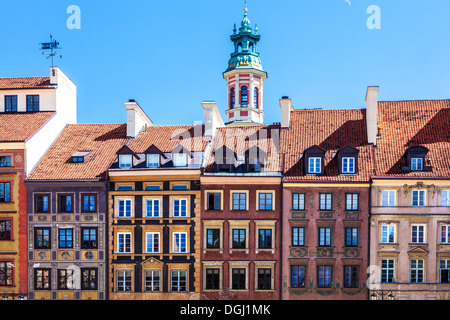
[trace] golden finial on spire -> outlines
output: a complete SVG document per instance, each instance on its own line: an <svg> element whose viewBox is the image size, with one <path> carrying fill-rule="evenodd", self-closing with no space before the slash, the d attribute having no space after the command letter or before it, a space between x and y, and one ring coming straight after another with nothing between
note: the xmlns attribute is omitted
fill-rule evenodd
<svg viewBox="0 0 450 320"><path fill-rule="evenodd" d="M245 0L245 4L244 13L247 13L247 4Z"/></svg>

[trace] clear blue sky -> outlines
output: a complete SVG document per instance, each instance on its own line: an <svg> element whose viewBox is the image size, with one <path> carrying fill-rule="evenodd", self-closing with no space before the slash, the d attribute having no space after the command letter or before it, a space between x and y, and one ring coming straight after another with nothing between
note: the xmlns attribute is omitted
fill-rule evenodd
<svg viewBox="0 0 450 320"><path fill-rule="evenodd" d="M126 115L123 103L132 98L136 99L155 124L189 124L203 120L202 100L215 100L224 117L226 101L226 88L222 73L226 69L232 44L229 38L235 23L239 24L243 16L244 0L176 0L166 1L144 0L40 0L0 0L0 24L2 49L0 55L0 77L49 75L50 62L39 52L39 43L48 41L50 33L61 43L63 57L55 62L74 82L78 89L78 123L125 123ZM286 94L291 98L295 108L359 108L365 106L365 92L368 85L380 85L379 100L435 99L450 98L450 0L350 0L351 4L344 0L248 0L248 15L253 27L257 22L261 38L259 49L264 69L269 73L264 90L265 122L270 123L280 121L279 99ZM66 22L70 15L66 12L69 5L79 5L81 12L81 29L68 30ZM381 11L381 30L369 30L365 22L372 15L365 12L370 5L377 5Z"/></svg>

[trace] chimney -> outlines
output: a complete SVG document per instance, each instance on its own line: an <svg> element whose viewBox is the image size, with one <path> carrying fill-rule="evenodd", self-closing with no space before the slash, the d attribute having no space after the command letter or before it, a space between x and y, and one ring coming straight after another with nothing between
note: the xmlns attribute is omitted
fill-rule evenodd
<svg viewBox="0 0 450 320"><path fill-rule="evenodd" d="M290 126L290 120L291 112L293 109L291 101L288 96L283 96L281 100L280 98L281 118L281 128L289 128Z"/></svg>
<svg viewBox="0 0 450 320"><path fill-rule="evenodd" d="M377 133L378 129L377 124L377 118L378 96L378 92L379 86L370 86L367 88L366 99L366 119L367 133L368 143L376 146L377 142Z"/></svg>
<svg viewBox="0 0 450 320"><path fill-rule="evenodd" d="M212 137L217 127L223 127L224 123L216 104L214 101L203 101L202 104L204 110L205 122L205 136L207 136Z"/></svg>
<svg viewBox="0 0 450 320"><path fill-rule="evenodd" d="M129 101L124 104L127 111L127 138L136 138L142 130L149 126L153 126L153 123L134 99L130 99Z"/></svg>

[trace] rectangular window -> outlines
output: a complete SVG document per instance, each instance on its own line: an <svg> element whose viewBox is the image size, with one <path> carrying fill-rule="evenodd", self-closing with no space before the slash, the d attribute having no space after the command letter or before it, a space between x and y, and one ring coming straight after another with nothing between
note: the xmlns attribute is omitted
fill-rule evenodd
<svg viewBox="0 0 450 320"><path fill-rule="evenodd" d="M235 290L245 290L246 288L246 269L244 268L233 268L232 271L232 289Z"/></svg>
<svg viewBox="0 0 450 320"><path fill-rule="evenodd" d="M347 193L346 196L346 210L352 211L356 211L359 210L359 194L357 193Z"/></svg>
<svg viewBox="0 0 450 320"><path fill-rule="evenodd" d="M185 199L174 199L173 202L173 217L187 217L187 200Z"/></svg>
<svg viewBox="0 0 450 320"><path fill-rule="evenodd" d="M440 243L443 244L449 244L450 242L450 225L443 225L441 226L440 235L441 233L440 240L441 238Z"/></svg>
<svg viewBox="0 0 450 320"><path fill-rule="evenodd" d="M35 287L34 285L35 290L50 290L51 288L51 283L50 285L51 277L51 269L34 269L34 273Z"/></svg>
<svg viewBox="0 0 450 320"><path fill-rule="evenodd" d="M8 181L8 183L0 183L0 202L11 202L11 185Z"/></svg>
<svg viewBox="0 0 450 320"><path fill-rule="evenodd" d="M381 234L381 242L384 243L395 243L395 225L382 225Z"/></svg>
<svg viewBox="0 0 450 320"><path fill-rule="evenodd" d="M272 198L273 194L271 193L259 193L259 210L272 210Z"/></svg>
<svg viewBox="0 0 450 320"><path fill-rule="evenodd" d="M120 253L131 253L131 233L118 233L117 236L118 243L117 244L117 252Z"/></svg>
<svg viewBox="0 0 450 320"><path fill-rule="evenodd" d="M147 167L152 168L156 168L160 166L160 155L158 154L147 154Z"/></svg>
<svg viewBox="0 0 450 320"><path fill-rule="evenodd" d="M318 266L317 268L318 273L317 277L318 277L317 283L319 288L329 288L331 287L332 273L332 266Z"/></svg>
<svg viewBox="0 0 450 320"><path fill-rule="evenodd" d="M383 190L382 193L382 206L385 207L391 207L395 206L395 202L396 192L395 190Z"/></svg>
<svg viewBox="0 0 450 320"><path fill-rule="evenodd" d="M450 260L440 260L440 283L450 283Z"/></svg>
<svg viewBox="0 0 450 320"><path fill-rule="evenodd" d="M49 203L50 196L48 195L35 195L35 213L48 213L50 208L49 207Z"/></svg>
<svg viewBox="0 0 450 320"><path fill-rule="evenodd" d="M84 249L95 249L98 247L97 240L97 228L86 227L82 227L84 228L81 228L81 237L82 235L81 244L81 248Z"/></svg>
<svg viewBox="0 0 450 320"><path fill-rule="evenodd" d="M50 233L51 229L47 227L36 227L34 230L34 237L35 237L34 241L35 245L35 249L50 249L51 247L51 235Z"/></svg>
<svg viewBox="0 0 450 320"><path fill-rule="evenodd" d="M412 206L425 206L425 190L413 190L412 193Z"/></svg>
<svg viewBox="0 0 450 320"><path fill-rule="evenodd" d="M272 288L272 280L271 282L272 270L269 268L258 268L257 283L257 289L260 290L271 290Z"/></svg>
<svg viewBox="0 0 450 320"><path fill-rule="evenodd" d="M75 279L73 278L74 276L73 270L69 269L58 269L58 289L63 290L71 289L75 289L74 285Z"/></svg>
<svg viewBox="0 0 450 320"><path fill-rule="evenodd" d="M0 156L0 167L11 167L11 156Z"/></svg>
<svg viewBox="0 0 450 320"><path fill-rule="evenodd" d="M131 292L132 290L132 271L130 270L117 270L116 273L116 291L119 292Z"/></svg>
<svg viewBox="0 0 450 320"><path fill-rule="evenodd" d="M423 159L421 158L411 158L411 170L418 171L423 170Z"/></svg>
<svg viewBox="0 0 450 320"><path fill-rule="evenodd" d="M258 243L259 249L272 249L272 229L259 229L258 235L259 233L259 238Z"/></svg>
<svg viewBox="0 0 450 320"><path fill-rule="evenodd" d="M161 186L159 185L146 185L145 187L145 191L157 191L161 190Z"/></svg>
<svg viewBox="0 0 450 320"><path fill-rule="evenodd" d="M207 210L221 210L221 193L212 192L208 192L207 195Z"/></svg>
<svg viewBox="0 0 450 320"><path fill-rule="evenodd" d="M120 185L117 187L117 191L131 191L133 190L133 186L131 185Z"/></svg>
<svg viewBox="0 0 450 320"><path fill-rule="evenodd" d="M0 220L0 240L12 240L11 235L11 220Z"/></svg>
<svg viewBox="0 0 450 320"><path fill-rule="evenodd" d="M359 242L359 229L356 227L346 227L345 230L345 245L348 247L354 246L358 246Z"/></svg>
<svg viewBox="0 0 450 320"><path fill-rule="evenodd" d="M11 286L14 284L13 281L13 262L11 261L0 261L0 286Z"/></svg>
<svg viewBox="0 0 450 320"><path fill-rule="evenodd" d="M232 248L235 249L245 249L246 247L246 230L244 229L233 229L232 232L233 236L232 243Z"/></svg>
<svg viewBox="0 0 450 320"><path fill-rule="evenodd" d="M175 184L172 186L172 190L188 190L188 185L186 184Z"/></svg>
<svg viewBox="0 0 450 320"><path fill-rule="evenodd" d="M173 240L173 248L172 252L175 253L186 253L187 251L187 233L185 232L174 232L172 242Z"/></svg>
<svg viewBox="0 0 450 320"><path fill-rule="evenodd" d="M305 244L305 227L292 227L292 246L304 246Z"/></svg>
<svg viewBox="0 0 450 320"><path fill-rule="evenodd" d="M6 96L5 97L5 112L17 112L17 95L8 95Z"/></svg>
<svg viewBox="0 0 450 320"><path fill-rule="evenodd" d="M119 155L119 167L122 168L131 168L132 166L132 155L126 154L122 155Z"/></svg>
<svg viewBox="0 0 450 320"><path fill-rule="evenodd" d="M152 232L148 233L146 233L146 253L159 253L160 251L160 233Z"/></svg>
<svg viewBox="0 0 450 320"><path fill-rule="evenodd" d="M232 206L233 210L246 210L246 193L233 193L232 195L232 199L233 203Z"/></svg>
<svg viewBox="0 0 450 320"><path fill-rule="evenodd" d="M292 210L305 210L305 194L303 193L293 193L292 196Z"/></svg>
<svg viewBox="0 0 450 320"><path fill-rule="evenodd" d="M450 190L442 190L441 195L441 206L450 206Z"/></svg>
<svg viewBox="0 0 450 320"><path fill-rule="evenodd" d="M207 229L207 249L219 249L220 247L220 229Z"/></svg>
<svg viewBox="0 0 450 320"><path fill-rule="evenodd" d="M423 283L424 281L424 260L423 260L414 259L410 261L410 282L413 283Z"/></svg>
<svg viewBox="0 0 450 320"><path fill-rule="evenodd" d="M359 266L344 266L344 287L347 288L358 288L359 284Z"/></svg>
<svg viewBox="0 0 450 320"><path fill-rule="evenodd" d="M187 161L186 154L182 153L175 153L177 154L173 154L173 163L175 167L186 167Z"/></svg>
<svg viewBox="0 0 450 320"><path fill-rule="evenodd" d="M73 229L59 229L58 232L58 240L59 248L73 248Z"/></svg>
<svg viewBox="0 0 450 320"><path fill-rule="evenodd" d="M81 195L82 199L82 205L83 209L82 212L88 213L92 213L97 211L97 198L96 194L83 194Z"/></svg>
<svg viewBox="0 0 450 320"><path fill-rule="evenodd" d="M98 286L98 270L95 268L82 268L81 271L81 289L84 290L97 290Z"/></svg>
<svg viewBox="0 0 450 320"><path fill-rule="evenodd" d="M27 95L26 98L26 108L28 112L35 112L39 111L39 95Z"/></svg>
<svg viewBox="0 0 450 320"><path fill-rule="evenodd" d="M187 290L187 271L183 270L172 270L171 273L171 291L174 292L186 292Z"/></svg>
<svg viewBox="0 0 450 320"><path fill-rule="evenodd" d="M309 157L308 160L308 173L321 173L321 164L322 158L318 157Z"/></svg>
<svg viewBox="0 0 450 320"><path fill-rule="evenodd" d="M332 210L332 194L330 193L320 193L319 195L320 199L319 208L321 210Z"/></svg>
<svg viewBox="0 0 450 320"><path fill-rule="evenodd" d="M261 172L261 159L259 158L248 158L248 171L251 172Z"/></svg>
<svg viewBox="0 0 450 320"><path fill-rule="evenodd" d="M160 290L160 280L161 276L159 270L147 270L144 272L145 282L144 284L145 292L159 292Z"/></svg>
<svg viewBox="0 0 450 320"><path fill-rule="evenodd" d="M425 233L425 226L423 225L412 225L411 228L411 243L424 243L425 241L425 237L424 239Z"/></svg>
<svg viewBox="0 0 450 320"><path fill-rule="evenodd" d="M160 200L158 199L147 199L146 202L146 217L149 218L153 218L160 217Z"/></svg>
<svg viewBox="0 0 450 320"><path fill-rule="evenodd" d="M393 259L382 259L381 262L381 282L384 283L393 283L394 281L394 274L395 268L394 270L395 263Z"/></svg>
<svg viewBox="0 0 450 320"><path fill-rule="evenodd" d="M219 290L220 288L220 269L218 268L207 268L206 271L206 280L205 289L210 290Z"/></svg>
<svg viewBox="0 0 450 320"><path fill-rule="evenodd" d="M131 199L122 199L118 201L118 218L127 218L131 217Z"/></svg>
<svg viewBox="0 0 450 320"><path fill-rule="evenodd" d="M304 266L300 266L294 265L292 266L291 267L291 287L296 288L303 288L305 287L306 267Z"/></svg>
<svg viewBox="0 0 450 320"><path fill-rule="evenodd" d="M332 232L330 227L320 227L318 228L319 234L319 246L331 246L332 241L331 240Z"/></svg>
<svg viewBox="0 0 450 320"><path fill-rule="evenodd" d="M62 194L58 195L58 208L59 208L58 212L63 213L73 212L73 195L60 195Z"/></svg>
<svg viewBox="0 0 450 320"><path fill-rule="evenodd" d="M342 173L355 173L355 158L353 157L343 157L342 160Z"/></svg>

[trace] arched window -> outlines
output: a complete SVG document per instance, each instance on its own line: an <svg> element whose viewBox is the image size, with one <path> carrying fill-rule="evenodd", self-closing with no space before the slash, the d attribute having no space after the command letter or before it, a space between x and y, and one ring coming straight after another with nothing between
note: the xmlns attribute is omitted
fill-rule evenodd
<svg viewBox="0 0 450 320"><path fill-rule="evenodd" d="M254 106L255 108L259 108L259 92L258 88L255 87L254 90Z"/></svg>
<svg viewBox="0 0 450 320"><path fill-rule="evenodd" d="M246 86L242 86L241 89L240 101L241 107L247 107L248 105L248 88Z"/></svg>
<svg viewBox="0 0 450 320"><path fill-rule="evenodd" d="M253 44L252 42L249 42L249 51L253 53L254 53L254 49Z"/></svg>
<svg viewBox="0 0 450 320"><path fill-rule="evenodd" d="M230 107L231 109L234 108L235 104L235 88L231 88L230 93Z"/></svg>

